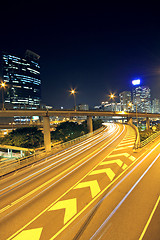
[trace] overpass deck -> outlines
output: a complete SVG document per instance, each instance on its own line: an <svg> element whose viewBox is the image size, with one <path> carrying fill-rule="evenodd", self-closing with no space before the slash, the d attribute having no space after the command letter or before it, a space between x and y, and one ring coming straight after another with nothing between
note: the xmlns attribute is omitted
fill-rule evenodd
<svg viewBox="0 0 160 240"><path fill-rule="evenodd" d="M104 111L91 111L93 110L87 111L83 111L65 110L42 110L0 110L0 117L5 117L24 116L39 116L43 117L48 116L64 116L68 117L79 116L113 116L132 117L143 117L156 118L160 118L160 114L150 113L144 113L126 112Z"/></svg>

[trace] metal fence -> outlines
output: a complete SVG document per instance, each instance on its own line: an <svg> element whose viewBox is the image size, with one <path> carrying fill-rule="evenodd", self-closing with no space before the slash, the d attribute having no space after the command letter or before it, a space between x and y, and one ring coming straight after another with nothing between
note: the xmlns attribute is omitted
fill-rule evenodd
<svg viewBox="0 0 160 240"><path fill-rule="evenodd" d="M6 174L22 168L29 165L34 163L38 161L49 157L56 153L64 149L72 146L90 137L103 131L104 127L100 127L102 128L98 129L95 131L82 136L67 142L60 144L56 145L52 145L51 151L49 152L44 151L46 150L41 150L35 151L28 156L22 158L7 160L0 159L0 176L6 175Z"/></svg>
<svg viewBox="0 0 160 240"><path fill-rule="evenodd" d="M144 140L145 141L140 142L140 146L139 147L141 148L146 145L152 141L157 137L160 136L160 131L156 132L156 133L151 135L151 136Z"/></svg>

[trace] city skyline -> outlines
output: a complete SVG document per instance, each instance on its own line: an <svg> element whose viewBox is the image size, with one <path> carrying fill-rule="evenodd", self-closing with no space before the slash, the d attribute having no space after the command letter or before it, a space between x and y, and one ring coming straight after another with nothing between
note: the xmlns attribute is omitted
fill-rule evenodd
<svg viewBox="0 0 160 240"><path fill-rule="evenodd" d="M77 103L84 103L93 106L106 99L107 92L120 92L130 90L131 86L131 81L135 78L140 77L143 81L143 85L149 86L155 97L158 97L158 90L160 86L159 76L160 70L160 51L159 44L160 40L159 27L159 14L149 6L142 7L123 8L123 6L117 9L113 6L91 5L86 3L85 7L79 3L63 6L56 2L51 9L38 3L38 11L36 3L31 6L28 4L25 10L22 5L10 7L5 6L1 17L4 19L1 31L3 35L1 39L0 51L5 51L18 56L22 56L27 48L41 55L40 63L41 67L42 91L42 96L43 102L56 108L64 107L70 109L73 105L73 99L67 92L72 88L77 88ZM27 13L31 16L25 17Z"/></svg>
<svg viewBox="0 0 160 240"><path fill-rule="evenodd" d="M41 87L39 94L35 93L34 87L30 86L25 86L26 84L31 83L32 80L34 84L41 85L41 79L38 80L35 78L37 74L40 76L39 55L29 50L26 50L25 55L21 57L9 54L3 52L1 59L1 69L2 73L1 86L4 82L5 86L5 90L3 94L3 104L6 108L6 103L13 104L13 106L7 106L7 108L19 108L23 109L28 108L34 109L47 106L48 108L52 108L42 101L40 91L41 93ZM74 107L80 110L78 106L88 106L87 109L98 108L103 109L107 111L128 111L133 110L135 111L137 105L137 112L147 112L158 113L159 109L158 105L160 100L151 94L151 89L147 86L142 84L142 79L137 79L132 80L132 90L124 90L116 95L116 92L109 93L104 101L102 101L100 106L90 106L85 103L76 103L76 96L78 92L77 89L70 88L70 95L74 95ZM116 105L111 104L111 107L109 101L113 102L114 101ZM29 76L33 74L34 78ZM64 109L64 107L62 106L59 108ZM36 81L40 81L38 84ZM39 98L37 103L37 97ZM129 106L131 103L133 106ZM38 68L35 70L34 68Z"/></svg>

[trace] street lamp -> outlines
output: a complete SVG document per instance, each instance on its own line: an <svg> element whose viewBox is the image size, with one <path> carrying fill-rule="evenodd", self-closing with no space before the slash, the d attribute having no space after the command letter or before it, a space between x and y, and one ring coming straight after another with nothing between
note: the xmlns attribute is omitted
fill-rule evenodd
<svg viewBox="0 0 160 240"><path fill-rule="evenodd" d="M128 106L130 108L130 112L132 109L132 105L134 105L130 102L129 101Z"/></svg>
<svg viewBox="0 0 160 240"><path fill-rule="evenodd" d="M0 87L1 85L2 93L2 110L5 110L4 105L4 90L6 86L5 82L1 82Z"/></svg>
<svg viewBox="0 0 160 240"><path fill-rule="evenodd" d="M110 99L113 99L114 101L115 95L116 94L112 93L109 95Z"/></svg>
<svg viewBox="0 0 160 240"><path fill-rule="evenodd" d="M114 101L115 96L116 97L114 93L110 93L110 95L109 96L112 101ZM114 109L113 102L111 102L112 112ZM116 109L116 103L115 105L115 111Z"/></svg>
<svg viewBox="0 0 160 240"><path fill-rule="evenodd" d="M77 93L75 89L71 89L70 92L72 96L73 94L74 98L74 109L76 112L76 93Z"/></svg>

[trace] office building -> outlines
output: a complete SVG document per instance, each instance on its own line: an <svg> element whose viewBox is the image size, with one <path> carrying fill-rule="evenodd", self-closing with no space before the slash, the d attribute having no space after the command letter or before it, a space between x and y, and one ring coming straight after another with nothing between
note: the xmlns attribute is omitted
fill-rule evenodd
<svg viewBox="0 0 160 240"><path fill-rule="evenodd" d="M134 110L135 112L137 107L137 112L143 112L150 113L151 111L151 91L149 87L145 86L138 86L133 88L133 100Z"/></svg>
<svg viewBox="0 0 160 240"><path fill-rule="evenodd" d="M24 58L21 58L14 55L8 54L3 54L2 57L2 76L3 80L6 84L4 99L4 104L14 109L20 108L21 109L36 109L40 107L41 97L41 88L40 71L39 60L40 56L29 50L27 50Z"/></svg>
<svg viewBox="0 0 160 240"><path fill-rule="evenodd" d="M129 103L131 103L131 92L129 91L124 91L119 94L121 106L121 110L124 111L129 111L130 109Z"/></svg>

